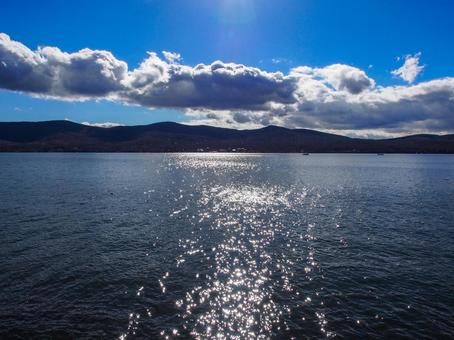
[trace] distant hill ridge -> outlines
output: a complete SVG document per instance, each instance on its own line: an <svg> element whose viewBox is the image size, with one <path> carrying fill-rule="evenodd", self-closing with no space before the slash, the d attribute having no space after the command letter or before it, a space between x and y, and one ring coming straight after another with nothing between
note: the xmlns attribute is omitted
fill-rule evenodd
<svg viewBox="0 0 454 340"><path fill-rule="evenodd" d="M196 126L167 122L135 126L121 126L109 128L94 127L63 120L62 121L24 122L0 122L0 152L14 151L21 152L182 152L213 151L254 152L303 152L314 153L318 152L397 153L454 153L454 135L438 135L422 134L390 139L377 140L353 138L306 129L290 129L276 126L272 126L251 130L240 130L200 125Z"/></svg>

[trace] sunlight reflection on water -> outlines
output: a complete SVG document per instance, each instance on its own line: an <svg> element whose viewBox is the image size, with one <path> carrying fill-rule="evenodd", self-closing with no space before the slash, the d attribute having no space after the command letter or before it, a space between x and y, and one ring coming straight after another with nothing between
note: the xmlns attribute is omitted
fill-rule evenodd
<svg viewBox="0 0 454 340"><path fill-rule="evenodd" d="M283 292L290 295L298 296L302 294L292 283L294 260L285 255L289 251L296 253L299 246L290 236L282 216L299 207L307 197L307 189L286 188L278 185L238 185L227 183L222 185L210 185L202 187L200 197L196 204L198 213L198 224L205 223L192 238L180 240L181 254L176 257L176 266L184 266L189 257L198 257L198 261L208 265L208 270L203 274L203 278L174 303L179 311L179 317L183 320L182 331L187 332L196 338L239 339L270 338L274 329L289 328L284 316L291 312L290 306L276 301L276 296ZM206 154L202 155L178 155L173 166L191 168L196 171L212 171L217 174L226 170L236 172L253 171L257 164L232 154ZM315 249L309 244L314 238L311 232L314 225L310 224L299 238L306 241L307 253L305 271L308 281L317 264L314 259ZM323 313L317 313L321 331L326 332L327 322ZM211 234L217 234L217 240L208 250L204 239ZM285 237L285 243L280 246L287 249L281 251L275 246L276 234ZM180 330L165 330L160 334L165 337L180 335ZM307 295L300 307L311 303L311 298ZM200 279L200 272L194 275Z"/></svg>

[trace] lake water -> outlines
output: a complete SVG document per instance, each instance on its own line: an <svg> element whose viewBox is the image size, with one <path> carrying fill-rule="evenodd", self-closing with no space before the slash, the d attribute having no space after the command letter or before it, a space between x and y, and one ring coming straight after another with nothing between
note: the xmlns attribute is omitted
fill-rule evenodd
<svg viewBox="0 0 454 340"><path fill-rule="evenodd" d="M207 154L0 154L0 337L45 338L238 338L364 338L369 337L446 338L454 336L454 155L301 155L231 154L211 153Z"/></svg>

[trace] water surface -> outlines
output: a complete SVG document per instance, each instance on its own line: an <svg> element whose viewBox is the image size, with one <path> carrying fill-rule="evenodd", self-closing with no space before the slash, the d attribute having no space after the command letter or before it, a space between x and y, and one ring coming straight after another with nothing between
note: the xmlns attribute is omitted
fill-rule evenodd
<svg viewBox="0 0 454 340"><path fill-rule="evenodd" d="M361 338L372 337L445 338L454 336L454 155L310 155L210 154L0 154L0 337L46 338L252 338Z"/></svg>

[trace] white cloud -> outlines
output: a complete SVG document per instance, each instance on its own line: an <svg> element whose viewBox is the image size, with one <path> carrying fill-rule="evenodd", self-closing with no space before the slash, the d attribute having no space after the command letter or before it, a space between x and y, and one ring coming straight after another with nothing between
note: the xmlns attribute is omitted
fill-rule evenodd
<svg viewBox="0 0 454 340"><path fill-rule="evenodd" d="M334 64L321 68L313 68L305 66L293 68L290 74L303 81L316 78L322 78L323 83L333 87L339 91L346 91L352 94L358 94L368 88L375 86L374 80L368 77L364 71L352 66L341 64Z"/></svg>
<svg viewBox="0 0 454 340"><path fill-rule="evenodd" d="M175 63L180 61L182 59L180 54L175 52L162 51L162 53L167 61L171 63Z"/></svg>
<svg viewBox="0 0 454 340"><path fill-rule="evenodd" d="M54 47L40 47L35 52L19 42L11 40L8 35L0 33L0 87L7 89L34 93L38 95L71 99L79 99L99 97L106 97L111 93L119 90L123 87L122 82L127 74L127 64L116 59L110 52L86 49L73 53L66 53Z"/></svg>
<svg viewBox="0 0 454 340"><path fill-rule="evenodd" d="M87 126L106 128L109 128L121 126L124 126L124 124L117 123L111 122L99 122L95 123L85 122L80 123Z"/></svg>
<svg viewBox="0 0 454 340"><path fill-rule="evenodd" d="M391 71L392 74L401 78L405 81L409 83L413 83L418 75L422 72L426 65L419 65L419 61L421 54L420 52L413 55L409 55L405 56L405 61L403 65L399 68L395 70ZM397 61L401 60L398 57Z"/></svg>
<svg viewBox="0 0 454 340"><path fill-rule="evenodd" d="M296 83L293 78L286 76L279 72L267 72L260 69L239 64L216 61L209 65L199 64L193 67L179 64L170 64L162 60L154 53L149 53L149 57L136 69L130 72L127 83L129 90L118 93L119 97L126 102L139 104L144 106L151 107L194 108L227 109L264 108L271 102L291 103L295 101L294 92Z"/></svg>

